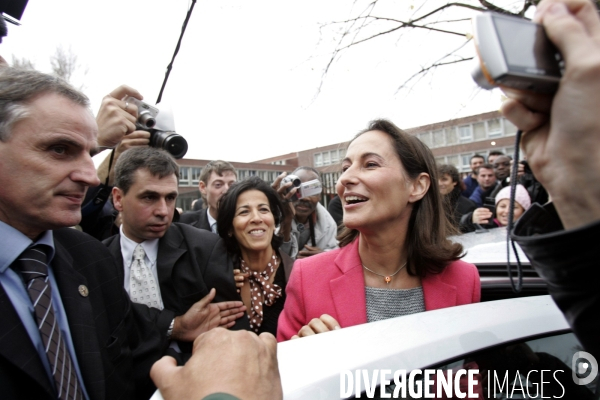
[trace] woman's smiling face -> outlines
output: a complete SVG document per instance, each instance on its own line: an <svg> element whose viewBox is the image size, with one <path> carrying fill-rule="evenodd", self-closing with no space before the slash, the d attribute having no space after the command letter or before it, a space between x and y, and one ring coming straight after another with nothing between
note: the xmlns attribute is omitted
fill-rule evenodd
<svg viewBox="0 0 600 400"><path fill-rule="evenodd" d="M249 190L240 194L237 200L235 215L233 221L233 233L242 251L261 251L270 247L272 238L275 230L275 222L267 196L262 191L256 190Z"/></svg>

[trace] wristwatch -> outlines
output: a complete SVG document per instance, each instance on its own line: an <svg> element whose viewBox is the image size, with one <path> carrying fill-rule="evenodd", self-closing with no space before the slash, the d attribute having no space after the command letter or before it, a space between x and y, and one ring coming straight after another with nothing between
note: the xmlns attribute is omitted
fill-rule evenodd
<svg viewBox="0 0 600 400"><path fill-rule="evenodd" d="M170 339L173 332L174 325L175 321L175 317L171 322L167 331L167 333L166 335L167 339Z"/></svg>

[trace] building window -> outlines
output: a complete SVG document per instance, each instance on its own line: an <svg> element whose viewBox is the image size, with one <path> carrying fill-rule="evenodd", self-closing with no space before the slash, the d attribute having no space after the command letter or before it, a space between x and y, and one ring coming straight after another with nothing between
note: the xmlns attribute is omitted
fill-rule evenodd
<svg viewBox="0 0 600 400"><path fill-rule="evenodd" d="M340 161L344 159L346 154L346 149L339 149L339 159Z"/></svg>
<svg viewBox="0 0 600 400"><path fill-rule="evenodd" d="M331 164L337 164L339 160L338 155L338 150L333 150L330 152L331 156Z"/></svg>
<svg viewBox="0 0 600 400"><path fill-rule="evenodd" d="M473 140L472 130L470 125L465 125L467 126L460 126L458 129L459 134L460 142L464 143L465 142L472 142Z"/></svg>
<svg viewBox="0 0 600 400"><path fill-rule="evenodd" d="M486 121L488 134L489 137L497 137L502 135L502 124L500 118L495 118L497 119L493 119Z"/></svg>
<svg viewBox="0 0 600 400"><path fill-rule="evenodd" d="M189 167L180 167L179 176L179 181L180 185L188 185L190 184L189 179L190 174L189 173Z"/></svg>
<svg viewBox="0 0 600 400"><path fill-rule="evenodd" d="M459 142L457 131L455 127L451 127L453 128L446 129L446 144L449 145L458 144Z"/></svg>
<svg viewBox="0 0 600 400"><path fill-rule="evenodd" d="M472 156L472 154L462 154L461 156L461 160L462 162L460 167L459 170L464 170L465 168L470 169L470 159Z"/></svg>
<svg viewBox="0 0 600 400"><path fill-rule="evenodd" d="M479 122L481 123L477 123L473 124L473 131L474 141L486 140L486 131L485 126L483 122Z"/></svg>
<svg viewBox="0 0 600 400"><path fill-rule="evenodd" d="M418 137L423 143L429 147L432 147L431 132L426 132L418 135Z"/></svg>
<svg viewBox="0 0 600 400"><path fill-rule="evenodd" d="M317 153L315 154L314 155L314 166L317 167L322 166L323 164L322 159L322 155L321 153Z"/></svg>
<svg viewBox="0 0 600 400"><path fill-rule="evenodd" d="M323 161L323 165L329 165L330 163L330 153L328 152L323 152L322 155Z"/></svg>
<svg viewBox="0 0 600 400"><path fill-rule="evenodd" d="M456 167L460 170L458 155L449 155L451 156L447 156L447 164L450 164Z"/></svg>
<svg viewBox="0 0 600 400"><path fill-rule="evenodd" d="M432 147L440 147L444 146L445 142L444 136L444 132L443 130L439 130L437 131L433 131L432 134Z"/></svg>
<svg viewBox="0 0 600 400"><path fill-rule="evenodd" d="M199 179L202 169L202 168L197 167L193 167L191 168L192 180L192 184L197 184L199 183Z"/></svg>

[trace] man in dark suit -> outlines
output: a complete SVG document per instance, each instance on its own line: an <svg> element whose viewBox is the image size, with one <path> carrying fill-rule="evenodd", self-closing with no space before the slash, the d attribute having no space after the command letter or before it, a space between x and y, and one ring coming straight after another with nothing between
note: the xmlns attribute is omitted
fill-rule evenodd
<svg viewBox="0 0 600 400"><path fill-rule="evenodd" d="M197 228L210 231L217 234L216 222L218 215L218 203L220 199L227 191L231 185L237 181L237 173L234 167L228 162L220 160L213 160L206 165L202 170L199 180L199 188L202 198L202 204L205 208L198 211L193 211L185 213L180 216L179 222L191 225Z"/></svg>
<svg viewBox="0 0 600 400"><path fill-rule="evenodd" d="M166 151L150 147L136 147L123 152L115 166L115 186L113 190L113 202L116 209L121 213L122 223L119 234L104 241L115 258L120 268L119 278L133 301L158 309L172 318L172 314L183 315L197 302L209 294L210 288L216 288L215 303L239 300L234 280L233 267L221 238L208 232L185 224L171 223L177 196L179 168L172 156ZM228 303L222 303L222 317L221 324L236 329L249 329L243 306L239 305L235 308L227 307ZM136 281L137 268L136 251L142 251L142 274L147 274L149 284L146 292L141 281ZM186 355L191 354L191 344L179 342L173 349ZM178 327L174 318L171 326L177 331ZM232 317L242 317L237 320Z"/></svg>
<svg viewBox="0 0 600 400"><path fill-rule="evenodd" d="M98 129L86 97L60 79L32 70L21 70L5 67L0 70L0 203L0 355L0 386L2 399L128 399L136 397L152 388L149 373L151 366L165 351L168 345L168 329L173 317L146 306L132 303L124 290L114 258L103 244L89 236L68 227L77 225L81 218L81 205L88 187L100 184L90 155L100 145L106 145L105 138L98 138ZM194 305L185 318L179 317L181 331L172 331L172 339L192 339L212 325L221 323L221 309L206 298Z"/></svg>
<svg viewBox="0 0 600 400"><path fill-rule="evenodd" d="M116 398L130 398L146 383L150 383L148 375L151 365L164 351L167 344L166 325L162 331L156 319L157 314L147 309L144 316L135 311L117 279L117 268L111 255L100 242L75 230L59 228L76 225L81 218L80 207L87 188L99 184L90 153L97 145L97 127L86 97L56 78L34 71L22 71L6 67L0 70L0 184L0 276L0 385L4 399L51 399L66 398L63 389L65 378L53 373L56 358L49 356L48 337L53 341L62 363L71 367L70 382L78 384L71 393L93 399ZM42 331L47 319L42 320L42 328L38 328L38 309L28 288L33 281L42 284L48 318L55 320L51 331ZM30 251L43 257L33 261L41 266L38 279L30 279L26 268Z"/></svg>

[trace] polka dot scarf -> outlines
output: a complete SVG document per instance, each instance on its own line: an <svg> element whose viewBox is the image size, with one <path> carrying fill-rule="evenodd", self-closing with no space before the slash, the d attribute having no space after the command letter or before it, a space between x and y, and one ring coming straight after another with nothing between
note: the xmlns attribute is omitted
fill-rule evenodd
<svg viewBox="0 0 600 400"><path fill-rule="evenodd" d="M263 320L263 304L269 306L273 305L277 298L281 297L282 293L282 289L278 285L269 283L269 279L273 274L278 264L278 259L275 253L272 257L273 261L268 263L266 268L263 272L253 271L246 265L243 259L241 259L241 273L249 273L249 279L251 302L251 310L249 310L250 324L250 328L257 333L258 333Z"/></svg>

